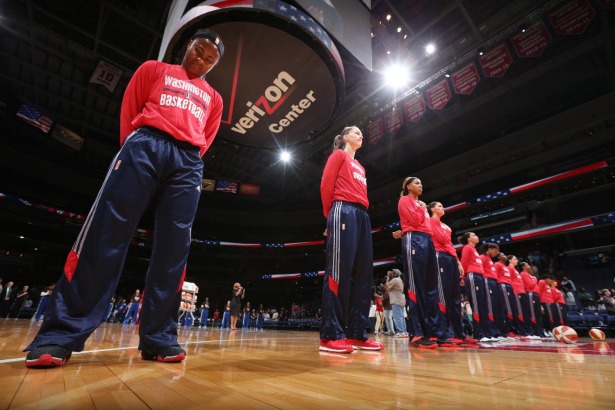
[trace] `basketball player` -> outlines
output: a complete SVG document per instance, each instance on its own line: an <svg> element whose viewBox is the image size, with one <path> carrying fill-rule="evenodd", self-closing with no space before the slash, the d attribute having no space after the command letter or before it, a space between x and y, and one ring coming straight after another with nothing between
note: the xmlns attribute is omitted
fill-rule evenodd
<svg viewBox="0 0 615 410"><path fill-rule="evenodd" d="M521 340L526 340L529 333L526 327L527 303L527 297L521 274L515 269L518 264L518 259L513 255L508 255L508 265L507 267L511 276L511 284L515 298L514 302L516 307L513 312L516 310L516 315L513 313L516 326L518 331L517 333Z"/></svg>
<svg viewBox="0 0 615 410"><path fill-rule="evenodd" d="M453 347L454 342L446 338L446 334L442 333L440 322L441 317L438 308L438 266L435 249L432 239L431 223L426 204L418 198L423 191L422 181L416 177L408 177L403 181L398 208L402 232L402 258L406 274L404 279L408 297L409 316L411 327L410 332L412 337L409 342L410 346L421 348Z"/></svg>
<svg viewBox="0 0 615 410"><path fill-rule="evenodd" d="M515 318L518 314L516 310L516 298L513 290L511 274L508 268L508 258L504 253L500 252L496 255L497 261L494 265L498 276L498 282L501 292L501 298L505 310L504 319L501 331L505 335L510 339L514 339L518 331L516 324Z"/></svg>
<svg viewBox="0 0 615 410"><path fill-rule="evenodd" d="M85 341L101 322L120 277L130 240L138 222L150 203L155 207L155 230L153 248L145 286L139 331L141 356L144 360L156 360L164 362L181 362L187 353L178 345L177 332L178 311L190 244L190 233L200 195L203 165L201 158L213 142L219 127L222 109L222 98L203 78L217 64L224 52L223 43L217 34L209 30L198 30L188 43L181 66L148 60L136 70L125 91L120 114L120 150L110 168L82 230L69 255L38 334L28 348L26 367L52 367L64 365L74 351L83 351Z"/></svg>
<svg viewBox="0 0 615 410"><path fill-rule="evenodd" d="M488 314L486 290L486 283L484 279L484 270L480 256L475 247L479 241L478 236L472 232L467 232L458 238L459 243L463 245L461 261L465 273L464 282L467 296L472 306L474 327L474 337L483 343L497 341L491 337L488 325L487 326Z"/></svg>
<svg viewBox="0 0 615 410"><path fill-rule="evenodd" d="M451 237L452 231L450 227L441 221L441 217L445 214L444 206L439 202L435 201L428 204L428 209L432 215L430 223L432 232L432 238L436 252L439 277L439 308L443 315L441 318L441 328L445 330L443 334L446 339L450 328L453 333L450 338L455 344L476 344L477 340L469 337L464 333L461 310L461 304L460 281L464 273L463 268L452 243Z"/></svg>
<svg viewBox="0 0 615 410"><path fill-rule="evenodd" d="M537 279L534 275L531 267L527 262L523 262L519 265L521 269L521 275L527 295L527 301L529 309L529 321L526 326L530 329L531 339L540 339L544 334L542 311L538 292Z"/></svg>
<svg viewBox="0 0 615 410"><path fill-rule="evenodd" d="M561 291L557 287L555 282L552 286L552 290L554 301L553 305L555 318L559 325L566 325L567 314L567 310L564 297Z"/></svg>
<svg viewBox="0 0 615 410"><path fill-rule="evenodd" d="M321 325L319 350L338 353L351 353L354 349L381 350L385 345L368 338L367 334L369 309L372 295L373 267L373 251L370 219L367 210L369 203L367 196L367 185L364 168L355 158L356 151L362 147L363 135L356 126L345 127L334 139L333 150L324 168L320 189L324 215L327 219L327 241L326 251L327 259L323 284L322 303L323 318Z"/></svg>
<svg viewBox="0 0 615 410"><path fill-rule="evenodd" d="M552 291L552 286L555 282L555 278L551 275L545 273L538 282L538 291L540 300L546 316L544 321L545 325L545 336L549 338L553 338L552 329L559 325L556 324L553 304L555 300Z"/></svg>
<svg viewBox="0 0 615 410"><path fill-rule="evenodd" d="M485 282L487 309L487 314L486 323L489 330L489 335L493 341L499 341L504 339L503 335L500 330L500 325L503 320L504 314L504 308L501 299L501 293L498 288L497 278L498 276L492 258L496 256L499 250L499 246L494 243L486 243L481 248L481 252L480 256L482 262Z"/></svg>

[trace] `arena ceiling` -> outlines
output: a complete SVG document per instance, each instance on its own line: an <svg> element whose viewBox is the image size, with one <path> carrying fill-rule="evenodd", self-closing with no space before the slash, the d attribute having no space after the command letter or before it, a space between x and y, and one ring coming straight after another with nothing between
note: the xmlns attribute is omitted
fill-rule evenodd
<svg viewBox="0 0 615 410"><path fill-rule="evenodd" d="M495 190L500 182L520 183L613 154L615 64L613 47L615 32L613 1L601 0L566 1L502 0L372 0L371 18L374 71L369 71L340 46L345 74L344 97L336 118L324 129L312 129L290 147L294 159L287 165L279 161L277 149L240 145L219 138L204 157L206 178L231 180L261 185L259 197L205 192L194 229L200 236L239 241L282 241L289 237L311 239L318 236L324 227L319 194L322 169L335 134L346 125L359 125L368 141L357 157L367 171L372 218L381 224L396 217L395 200L403 177L413 174L423 178L427 192L450 203ZM2 100L1 177L0 192L49 207L86 215L118 146L119 112L124 87L140 63L158 56L170 2L163 0L14 0L1 2L0 71L0 95ZM451 73L478 59L479 51L488 52L504 42L514 57L504 76L482 79L470 95L452 95L441 108L428 110L413 124L402 115L402 128L393 134L385 133L377 143L368 139L368 126L404 104L416 91L425 97L426 91ZM66 249L74 238L79 224L30 206L1 201L2 249L16 248L20 236L30 237L35 244ZM79 151L57 142L15 117L15 108L24 101L84 138ZM539 56L524 58L515 57L510 37L541 20L552 37ZM555 33L546 16L570 3L589 5L595 14L586 17L582 32L566 35ZM395 91L382 86L381 72L395 60L410 64L413 80L408 87ZM101 59L123 71L114 91L89 81ZM434 54L425 55L425 46L431 42L438 48ZM584 20L566 15L574 22Z"/></svg>

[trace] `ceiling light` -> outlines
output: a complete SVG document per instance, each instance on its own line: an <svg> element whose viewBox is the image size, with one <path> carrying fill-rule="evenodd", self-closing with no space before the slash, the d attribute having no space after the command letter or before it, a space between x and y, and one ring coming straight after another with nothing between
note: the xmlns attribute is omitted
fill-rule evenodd
<svg viewBox="0 0 615 410"><path fill-rule="evenodd" d="M450 75L450 71L446 71L444 75L446 78L449 78L451 74Z"/></svg>
<svg viewBox="0 0 615 410"><path fill-rule="evenodd" d="M399 34L402 30L402 28L400 27L399 28L398 26L397 31Z"/></svg>
<svg viewBox="0 0 615 410"><path fill-rule="evenodd" d="M391 20L392 16L391 14L387 14L386 16L386 20L389 21Z"/></svg>
<svg viewBox="0 0 615 410"><path fill-rule="evenodd" d="M407 37L407 34L404 34L403 40L404 39L408 38Z"/></svg>
<svg viewBox="0 0 615 410"><path fill-rule="evenodd" d="M384 73L385 79L385 83L390 86L394 88L398 88L403 87L407 85L409 80L409 71L408 67L398 64L394 64L387 69Z"/></svg>
<svg viewBox="0 0 615 410"><path fill-rule="evenodd" d="M282 151L280 154L280 160L286 163L290 161L291 158L291 154L287 151Z"/></svg>
<svg viewBox="0 0 615 410"><path fill-rule="evenodd" d="M478 49L478 55L481 56L484 54L484 50L482 47Z"/></svg>
<svg viewBox="0 0 615 410"><path fill-rule="evenodd" d="M425 48L426 53L429 55L433 54L436 50L436 48L434 44L433 43L429 43Z"/></svg>

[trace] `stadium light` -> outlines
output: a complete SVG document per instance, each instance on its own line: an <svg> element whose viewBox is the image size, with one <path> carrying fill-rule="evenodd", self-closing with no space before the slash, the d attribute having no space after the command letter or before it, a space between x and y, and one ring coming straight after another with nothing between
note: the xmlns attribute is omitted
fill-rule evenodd
<svg viewBox="0 0 615 410"><path fill-rule="evenodd" d="M290 161L291 158L291 154L287 151L282 151L280 154L280 160L286 163Z"/></svg>
<svg viewBox="0 0 615 410"><path fill-rule="evenodd" d="M410 80L409 76L409 71L408 67L398 64L394 64L387 69L384 73L385 83L389 86L394 88L398 88L406 86Z"/></svg>

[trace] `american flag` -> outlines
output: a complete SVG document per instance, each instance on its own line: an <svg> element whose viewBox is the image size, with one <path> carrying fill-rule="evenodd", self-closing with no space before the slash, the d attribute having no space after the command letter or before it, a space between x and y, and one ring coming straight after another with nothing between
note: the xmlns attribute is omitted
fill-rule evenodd
<svg viewBox="0 0 615 410"><path fill-rule="evenodd" d="M266 274L261 276L262 279L286 279L299 278L301 277L301 273L293 273L289 274Z"/></svg>
<svg viewBox="0 0 615 410"><path fill-rule="evenodd" d="M505 190L498 191L494 193L479 197L476 200L477 203L488 201L506 196L506 195L510 194L510 190L508 189L503 189Z"/></svg>
<svg viewBox="0 0 615 410"><path fill-rule="evenodd" d="M34 126L39 129L45 133L49 132L53 124L53 120L36 109L24 103L20 108L16 114L18 117Z"/></svg>
<svg viewBox="0 0 615 410"><path fill-rule="evenodd" d="M595 225L600 225L604 224L615 223L615 213L611 213L602 215L592 217L592 220Z"/></svg>
<svg viewBox="0 0 615 410"><path fill-rule="evenodd" d="M319 276L319 272L317 271L313 271L315 272L307 272L302 275L306 278L317 277ZM324 275L324 270L323 273Z"/></svg>
<svg viewBox="0 0 615 410"><path fill-rule="evenodd" d="M230 181L224 180L220 180L216 181L216 191L221 192L237 193L237 182Z"/></svg>
<svg viewBox="0 0 615 410"><path fill-rule="evenodd" d="M268 248L283 248L284 246L284 244L282 243L267 243L263 244L263 247Z"/></svg>
<svg viewBox="0 0 615 410"><path fill-rule="evenodd" d="M509 234L504 234L502 235L501 235L489 238L482 239L483 244L484 243L493 243L500 244L510 242L513 240L511 235Z"/></svg>

